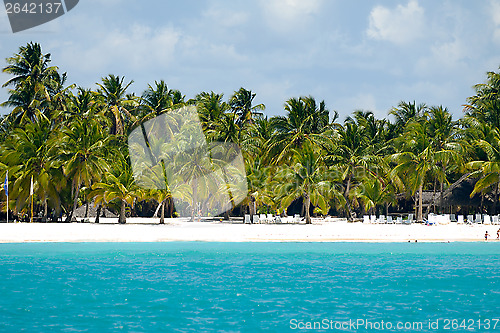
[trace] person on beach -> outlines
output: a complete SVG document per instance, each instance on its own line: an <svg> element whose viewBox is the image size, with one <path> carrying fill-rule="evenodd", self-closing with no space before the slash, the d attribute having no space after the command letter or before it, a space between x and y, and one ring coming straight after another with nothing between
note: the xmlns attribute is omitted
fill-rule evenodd
<svg viewBox="0 0 500 333"><path fill-rule="evenodd" d="M499 240L500 238L500 227L497 231L497 240Z"/></svg>
<svg viewBox="0 0 500 333"><path fill-rule="evenodd" d="M487 240L489 235L487 230L484 237L485 239L486 242Z"/></svg>

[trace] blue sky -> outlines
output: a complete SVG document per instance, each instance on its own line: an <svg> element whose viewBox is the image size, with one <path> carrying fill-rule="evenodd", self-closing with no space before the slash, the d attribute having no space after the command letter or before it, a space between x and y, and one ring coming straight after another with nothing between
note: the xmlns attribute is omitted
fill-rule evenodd
<svg viewBox="0 0 500 333"><path fill-rule="evenodd" d="M228 97L242 86L257 93L256 103L265 103L267 116L284 114L283 105L287 98L309 95L326 102L328 108L339 112L341 120L357 109L373 111L378 117L386 117L389 109L401 100L445 106L458 118L462 115L462 106L473 93L472 85L485 81L485 72L498 70L500 63L500 1L452 1L418 0L400 1L280 0L231 1L213 0L204 1L138 0L80 0L79 4L69 13L49 23L21 33L12 34L4 8L0 9L0 58L4 59L17 51L18 47L32 40L41 43L44 51L52 54L53 64L69 74L69 83L95 88L95 83L108 74L123 75L134 82L129 91L139 95L155 80L165 79L170 88L181 90L189 99L202 91L215 91ZM4 87L0 92L1 101L8 99L7 91ZM9 77L0 73L0 81L5 82Z"/></svg>

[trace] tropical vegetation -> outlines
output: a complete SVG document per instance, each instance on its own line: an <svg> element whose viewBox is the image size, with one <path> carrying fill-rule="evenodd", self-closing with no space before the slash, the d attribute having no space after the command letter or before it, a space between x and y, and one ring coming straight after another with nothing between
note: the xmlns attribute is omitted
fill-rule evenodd
<svg viewBox="0 0 500 333"><path fill-rule="evenodd" d="M329 214L354 219L364 214L414 211L419 222L430 212L485 210L496 213L500 190L500 72L488 72L485 82L474 86L475 94L467 99L460 119L454 120L450 111L442 105L431 106L404 100L390 110L387 118L378 119L372 111L356 110L342 122L336 111L328 109L326 103L311 96L292 97L285 101L283 110L271 110L276 116L268 116L265 105L255 103L256 93L241 87L226 99L223 94L211 91L188 98L162 80L155 81L139 96L130 91L134 82L113 74L102 78L90 89L67 83L67 75L51 64L51 55L43 52L39 43L30 42L9 58L3 70L11 78L2 86L8 89L9 99L1 104L6 112L0 125L0 177L8 175L9 201L2 199L2 212L9 210L18 220L28 216L31 195L34 200L34 212L45 221L72 221L76 207L87 205L109 209L119 215L119 223L126 223L126 216L150 216L159 211L162 224L165 216L177 216L173 198L180 198L180 205L194 217L199 209L196 204L200 199L208 206L215 192L229 190L209 179L210 166L199 160L183 159L180 153L171 158L183 161L181 167L158 162L159 168L151 171L162 185L155 187L142 186L134 176L127 138L133 131L152 119L186 106L195 107L208 144L218 142L240 146L246 173L245 197L237 198L232 193L228 198L228 209L222 216L264 213L301 214L311 224L311 216ZM164 179L167 172L206 184L203 191L176 186ZM464 182L471 182L473 189L465 194L471 200L453 201L453 192ZM147 143L148 151L163 150L166 143L152 141ZM424 193L432 193L431 200L424 201ZM232 177L229 168L221 177ZM472 198L479 198L480 206L474 205Z"/></svg>

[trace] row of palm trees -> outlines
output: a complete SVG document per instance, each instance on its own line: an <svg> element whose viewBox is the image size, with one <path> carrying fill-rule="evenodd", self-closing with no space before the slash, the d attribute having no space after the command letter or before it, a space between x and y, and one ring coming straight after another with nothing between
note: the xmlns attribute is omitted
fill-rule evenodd
<svg viewBox="0 0 500 333"><path fill-rule="evenodd" d="M8 59L3 71L12 76L3 86L9 89L9 99L2 104L10 112L2 120L0 131L0 175L8 173L10 202L3 201L3 211L10 210L20 218L28 212L31 181L32 177L36 210L45 220L58 218L63 215L71 222L76 208L82 205L97 205L98 213L106 206L119 214L119 223L125 223L127 215L148 215L160 205L161 224L166 216L175 216L174 196L183 199L195 217L195 200L189 198L190 191L182 191L184 195L172 195L173 188L143 188L134 178L126 137L137 127L154 118L187 105L195 106L208 142L236 143L241 148L245 164L248 193L244 198L231 198L230 210L224 215L278 211L282 214L299 207L308 224L312 214L337 214L353 219L362 214L399 209L404 200L413 202L419 221L431 210L443 212L445 194L467 179L477 180L471 196L478 195L491 201L493 211L498 203L500 174L500 73L488 72L486 82L475 86L476 94L467 100L462 118L454 121L448 108L402 101L388 112L395 120L377 119L371 111L355 111L343 121L339 121L337 113L309 96L288 99L284 105L284 116L266 117L264 105L254 103L255 93L242 87L226 100L222 94L203 92L188 100L180 91L170 89L164 81L156 81L139 96L129 92L132 82L123 77L112 75L102 78L94 90L66 84L66 73L60 74L57 67L51 66L50 54L44 54L39 43L29 43ZM423 195L425 191L439 194L424 212Z"/></svg>

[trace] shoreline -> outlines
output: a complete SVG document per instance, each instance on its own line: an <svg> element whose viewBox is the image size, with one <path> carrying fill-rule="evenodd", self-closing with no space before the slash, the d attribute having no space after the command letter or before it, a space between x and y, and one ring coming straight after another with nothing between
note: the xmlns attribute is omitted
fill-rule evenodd
<svg viewBox="0 0 500 333"><path fill-rule="evenodd" d="M129 218L127 224L116 224L116 218L102 218L100 223L0 223L0 243L47 243L70 242L173 242L177 241L200 242L364 242L382 243L396 242L485 242L484 237L485 231L489 233L488 242L500 242L496 238L496 233L500 225L459 225L453 224L428 226L420 224L403 225L389 224L364 224L360 222L349 223L345 221L329 222L317 222L310 225L300 224L249 224L221 222L188 222L184 219L166 219L166 224L158 225L159 218Z"/></svg>

